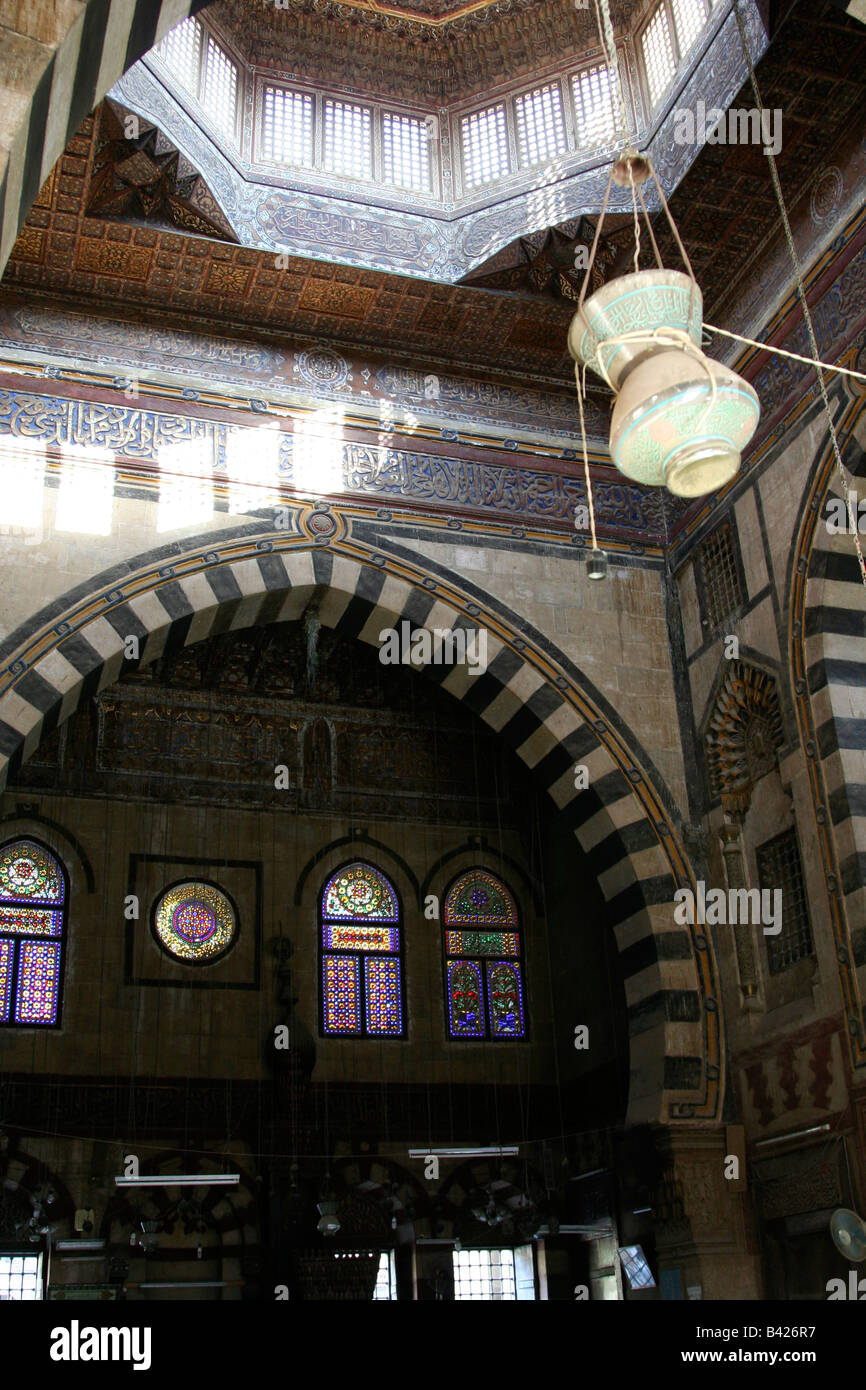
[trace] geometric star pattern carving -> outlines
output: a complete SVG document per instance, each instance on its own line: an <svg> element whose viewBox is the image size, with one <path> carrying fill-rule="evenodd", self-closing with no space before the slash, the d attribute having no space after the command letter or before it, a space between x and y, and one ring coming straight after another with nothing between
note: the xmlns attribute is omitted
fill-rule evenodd
<svg viewBox="0 0 866 1390"><path fill-rule="evenodd" d="M519 238L460 282L474 287L524 294L528 293L577 303L585 276L597 220L583 216L526 237ZM617 215L605 218L605 234L600 238L592 266L587 294L593 294L608 279L619 273L633 246L633 219L629 216Z"/></svg>
<svg viewBox="0 0 866 1390"><path fill-rule="evenodd" d="M180 153L158 129L112 101L106 100L99 109L94 167L87 193L86 214L112 220L144 222L224 241L237 242L237 238L201 175Z"/></svg>

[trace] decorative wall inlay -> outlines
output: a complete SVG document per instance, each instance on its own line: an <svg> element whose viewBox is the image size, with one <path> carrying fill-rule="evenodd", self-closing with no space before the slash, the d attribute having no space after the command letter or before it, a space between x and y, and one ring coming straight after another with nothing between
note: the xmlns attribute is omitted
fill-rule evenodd
<svg viewBox="0 0 866 1390"><path fill-rule="evenodd" d="M838 167L832 165L819 171L815 178L810 198L809 210L812 221L818 226L822 226L832 218L837 209L842 196L844 185L843 175Z"/></svg>
<svg viewBox="0 0 866 1390"><path fill-rule="evenodd" d="M726 811L740 817L748 808L755 783L776 765L777 751L785 740L776 682L770 675L740 660L728 662L725 676L716 698L705 736L706 753L711 795L720 798Z"/></svg>
<svg viewBox="0 0 866 1390"><path fill-rule="evenodd" d="M35 758L23 765L16 783L75 794L86 784L89 794L265 808L280 814L358 815L402 821L421 819L434 804L441 820L466 825L500 823L505 806L507 820L527 834L525 774L494 735L451 699L403 670L384 674L376 652L325 629L318 634L316 667L312 670L302 624L283 624L210 639L124 677L42 743ZM288 767L289 788L274 788L274 766ZM475 765L485 766L488 792L479 794ZM476 763L465 759L466 747L477 743Z"/></svg>

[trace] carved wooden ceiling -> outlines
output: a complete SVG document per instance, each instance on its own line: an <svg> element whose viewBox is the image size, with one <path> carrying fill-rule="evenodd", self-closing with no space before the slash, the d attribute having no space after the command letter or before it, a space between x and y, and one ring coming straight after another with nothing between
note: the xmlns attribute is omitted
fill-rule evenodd
<svg viewBox="0 0 866 1390"><path fill-rule="evenodd" d="M130 220L179 230L219 240L238 242L233 229L198 171L178 152L155 126L132 117L137 135L127 138L123 110L107 99L100 107L96 123L92 173L88 190L87 214L111 220Z"/></svg>
<svg viewBox="0 0 866 1390"><path fill-rule="evenodd" d="M271 0L215 0L207 9L209 19L247 64L361 92L436 105L474 96L599 48L598 24L593 3L579 9L572 0L491 0L474 4L456 0L401 0L397 3L339 3L335 0L288 0L287 8L277 8ZM612 17L617 34L633 30L653 0L613 0Z"/></svg>
<svg viewBox="0 0 866 1390"><path fill-rule="evenodd" d="M524 265L516 284L448 285L289 256L278 269L274 255L128 220L122 222L88 214L100 155L96 122L91 116L71 142L36 202L14 248L4 280L6 286L90 306L104 305L158 321L166 315L280 343L329 340L337 346L361 348L412 364L440 364L495 380L536 380L568 385L574 378L565 338L574 306L570 296L554 297L543 273L533 284L529 253L518 246L510 267ZM777 164L793 223L819 237L825 209L815 204L833 184L833 171L858 143L866 60L866 30L825 3L800 0L757 69L764 102L784 111L784 138ZM706 319L723 325L746 289L767 299L775 287L766 277L783 237L766 161L759 147L705 145L670 203L703 290ZM527 238L533 258L586 241L592 222L585 218L563 228L561 238ZM622 222L610 223L611 245L603 249L606 275L622 264ZM508 249L476 274L480 277L509 269ZM668 265L679 262L662 228L660 240ZM751 92L744 87L733 105L752 106ZM790 284L790 265L777 273Z"/></svg>

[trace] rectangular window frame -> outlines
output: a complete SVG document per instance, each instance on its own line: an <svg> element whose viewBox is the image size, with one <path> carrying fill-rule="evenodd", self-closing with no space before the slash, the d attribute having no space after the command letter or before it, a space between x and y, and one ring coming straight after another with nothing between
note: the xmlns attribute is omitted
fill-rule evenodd
<svg viewBox="0 0 866 1390"><path fill-rule="evenodd" d="M452 119L452 147L459 172L460 192L464 198L482 198L519 171L512 106L512 99L503 98L493 102L489 101L455 113ZM484 182L470 185L468 181L463 132L465 123L475 117L501 109L504 115L505 141L508 167L498 176Z"/></svg>
<svg viewBox="0 0 866 1390"><path fill-rule="evenodd" d="M524 91L515 92L511 98L511 122L513 129L517 170L540 169L546 164L556 160L566 160L573 151L574 146L570 137L569 124L567 116L568 95L563 89L564 85L562 77L553 77ZM521 154L520 141L520 120L518 112L521 103L548 90L555 91L558 95L563 144L562 149L545 155L537 159L532 159Z"/></svg>
<svg viewBox="0 0 866 1390"><path fill-rule="evenodd" d="M45 1301L46 1295L45 1281L46 1271L46 1264L43 1250L34 1250L33 1244L21 1245L11 1240L0 1245L0 1262L9 1259L33 1259L37 1260L36 1275L36 1285L37 1295L35 1299L18 1299L6 1296L0 1290L0 1301L29 1302ZM6 1281L0 1264L0 1286Z"/></svg>
<svg viewBox="0 0 866 1390"><path fill-rule="evenodd" d="M635 34L635 53L638 61L639 77L646 111L651 119L663 106L670 93L671 87L683 63L693 55L701 42L701 34L705 33L715 10L717 0L702 0L705 12L705 21L702 29L688 50L684 51L682 47L674 9L673 0L660 0L649 13ZM656 100L652 100L643 44L644 37L660 8L667 11L667 20L673 55L674 67L668 82Z"/></svg>
<svg viewBox="0 0 866 1390"><path fill-rule="evenodd" d="M398 945L396 950L370 952L352 948L342 948L325 945L325 929L329 926L352 926L352 922L344 919L337 921L324 915L320 905L317 913L318 955L318 1029L321 1040L345 1040L383 1043L408 1041L408 1019L406 993L405 922L402 903L397 896L397 922L381 924L397 930ZM326 1004L324 981L324 964L327 958L353 958L357 962L360 1032L334 1032L325 1029ZM370 1032L367 1026L366 973L365 959L396 960L399 966L399 979L401 1032L397 1033ZM391 884L396 897L397 891Z"/></svg>
<svg viewBox="0 0 866 1390"><path fill-rule="evenodd" d="M420 196L431 196L434 188L434 146L438 144L438 140L430 138L428 122L429 116L423 116L415 112L402 111L389 107L383 107L378 110L376 122L378 140L373 142L379 146L374 152L374 164L377 154L380 161L380 183L382 187ZM417 122L424 130L424 151L427 169L427 181L425 185L419 186L386 180L386 124L389 119L395 121L407 120Z"/></svg>
<svg viewBox="0 0 866 1390"><path fill-rule="evenodd" d="M761 866L761 857L784 842L792 843L796 851L806 920L805 924L811 950L795 959L782 964L774 963L774 957L781 950L785 937L784 897L783 902L782 930L776 937L765 936L768 972L771 979L778 979L802 964L815 961L817 957L814 932L809 907L809 899L801 845L796 824L756 846L755 859L759 887L762 892L779 887L778 883L766 884ZM801 924L796 930L802 930Z"/></svg>
<svg viewBox="0 0 866 1390"><path fill-rule="evenodd" d="M681 60L673 13L670 0L659 0L658 4L651 10L635 36L635 50L637 55L641 86L645 104L645 108L650 120L661 110L670 93ZM673 57L673 68L666 84L657 97L653 99L644 48L644 40L658 13L662 9L666 10L668 30Z"/></svg>
<svg viewBox="0 0 866 1390"><path fill-rule="evenodd" d="M319 138L319 104L316 93L286 84L263 79L258 85L256 109L256 156L258 162L283 169L297 169L313 172L316 168L317 143ZM292 98L301 98L304 103L308 102L310 111L310 158L308 163L279 158L275 155L267 155L265 148L265 129L267 98L270 91Z"/></svg>
<svg viewBox="0 0 866 1390"><path fill-rule="evenodd" d="M440 933L442 940L442 971L445 1011L446 1042L460 1045L488 1043L520 1044L530 1041L528 991L523 943L523 932L520 926L511 928L508 933L517 935L517 955L509 956L496 954L478 955L466 954L454 955L447 952L447 935L450 930L469 931L473 928L443 926ZM465 962L478 967L481 980L482 1005L484 1025L484 1031L475 1035L454 1036L451 1030L451 1010L448 977L448 964ZM494 1035L491 1028L488 988L488 966L500 962L516 967L521 988L521 1001L523 1013L523 1032L519 1035ZM486 928L492 932L498 928Z"/></svg>
<svg viewBox="0 0 866 1390"><path fill-rule="evenodd" d="M732 619L736 620L749 602L748 589L735 529L732 525L730 517L725 517L705 536L696 549L693 562L693 570L698 598L702 633L705 641L718 635ZM714 615L714 602L705 570L705 547L723 530L728 533L739 593L738 603L721 616Z"/></svg>
<svg viewBox="0 0 866 1390"><path fill-rule="evenodd" d="M34 935L23 933L0 932L0 941L13 943L9 1004L9 1017L4 1020L0 1019L0 1029L52 1031L62 1028L62 1021L66 960L66 937L68 930L68 920L64 918L59 936ZM57 1007L55 1019L51 1022L19 1021L14 1017L20 970L21 947L29 942L55 945L58 949L59 959L57 979Z"/></svg>
<svg viewBox="0 0 866 1390"><path fill-rule="evenodd" d="M201 15L185 16L196 24L199 36L196 80L194 86L188 87L183 84L166 62L159 50L160 45L156 45L152 51L164 72L177 81L181 92L195 103L205 120L212 128L225 136L239 153L241 148L241 134L246 91L246 72L245 65L238 55L223 38L212 29ZM227 131L204 103L207 57L209 44L213 44L225 60L235 68L235 93L234 112L231 130Z"/></svg>

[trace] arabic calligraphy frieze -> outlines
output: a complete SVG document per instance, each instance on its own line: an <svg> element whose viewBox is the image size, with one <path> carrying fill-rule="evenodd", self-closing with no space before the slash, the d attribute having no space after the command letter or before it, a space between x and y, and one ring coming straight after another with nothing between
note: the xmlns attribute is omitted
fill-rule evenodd
<svg viewBox="0 0 866 1390"><path fill-rule="evenodd" d="M105 403L51 398L0 389L0 436L18 439L38 440L46 446L70 446L105 449L133 458L157 461L161 450L183 442L204 440L210 441L215 458L218 432L225 428L210 421L177 415L138 410Z"/></svg>
<svg viewBox="0 0 866 1390"><path fill-rule="evenodd" d="M561 394L511 387L487 381L438 374L436 378L436 406L440 413L466 416L482 421L506 421L515 425L532 423L562 430L575 437L579 428L576 398L573 394ZM418 407L428 400L425 373L389 364L379 369L374 379L388 399ZM589 436L594 439L606 439L609 426L605 413L589 399L586 403L586 425Z"/></svg>
<svg viewBox="0 0 866 1390"><path fill-rule="evenodd" d="M583 479L546 470L344 441L341 447L343 489L350 494L396 499L406 503L445 505L451 510L486 511L513 521L570 524L575 505L586 500ZM71 400L8 390L0 391L0 438L37 440L46 445L105 449L129 458L159 462L161 450L187 442L206 442L205 455L219 474L226 469L227 426L210 420L98 402ZM632 485L599 481L595 490L596 513L600 526L631 532L641 541L659 536L663 529L659 498ZM278 460L279 482L293 486L293 436L282 433Z"/></svg>
<svg viewBox="0 0 866 1390"><path fill-rule="evenodd" d="M448 504L450 509L485 510L507 515L511 520L571 523L576 505L587 501L583 478L540 470L349 443L344 445L344 484L349 493L370 493L422 503ZM660 500L656 492L645 492L633 485L596 481L593 490L596 516L599 526L634 532L641 540L654 539L664 531Z"/></svg>

